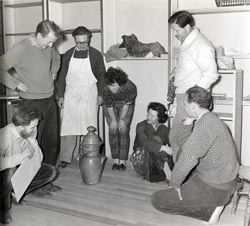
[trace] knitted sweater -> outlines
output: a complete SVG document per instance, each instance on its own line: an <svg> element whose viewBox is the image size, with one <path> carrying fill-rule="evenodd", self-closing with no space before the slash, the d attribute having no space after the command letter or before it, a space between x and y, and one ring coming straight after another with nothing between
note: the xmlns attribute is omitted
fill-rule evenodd
<svg viewBox="0 0 250 226"><path fill-rule="evenodd" d="M153 152L158 154L159 151L162 145L170 144L169 143L169 128L163 124L159 125L157 129L155 130L151 124L147 123L147 119L137 124L136 129L136 135L134 143L134 148L133 146L134 151L139 147L143 147L147 151ZM162 141L157 143L156 139Z"/></svg>
<svg viewBox="0 0 250 226"><path fill-rule="evenodd" d="M193 168L201 180L213 187L221 189L230 189L231 182L234 181L238 173L239 168L239 164L237 160L236 151L232 137L226 125L212 112L208 112L203 115L195 124L194 128L190 136L185 143L182 148L183 149L178 159L172 172L171 181L170 183L172 187L180 187Z"/></svg>
<svg viewBox="0 0 250 226"><path fill-rule="evenodd" d="M217 71L217 67L215 59L215 53L214 48L210 41L206 37L200 33L198 29L194 29L183 42L180 51L180 55L178 61L177 67L175 73L175 79L174 84L176 87L176 93L184 93L189 88L197 85L205 89L210 88L211 84L217 80L218 76Z"/></svg>
<svg viewBox="0 0 250 226"><path fill-rule="evenodd" d="M49 47L45 49L41 49L33 45L30 37L23 39L20 43L15 44L12 48L9 49L7 53L0 58L0 83L12 89L14 89L18 86L20 82L26 84L28 87L27 91L23 92L20 92L20 96L27 99L41 99L50 97L54 91L54 87L53 74L56 74L59 69L60 65L60 56L58 52L53 48ZM12 68L15 69L17 73L16 76L12 76L7 71Z"/></svg>

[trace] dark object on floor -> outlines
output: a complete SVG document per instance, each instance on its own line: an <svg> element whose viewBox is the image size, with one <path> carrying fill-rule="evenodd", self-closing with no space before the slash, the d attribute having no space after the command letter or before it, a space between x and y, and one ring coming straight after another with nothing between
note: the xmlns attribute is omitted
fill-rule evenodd
<svg viewBox="0 0 250 226"><path fill-rule="evenodd" d="M151 52L154 56L160 57L162 53L163 54L167 54L166 50L164 48L159 42L151 43L144 43L140 42L136 36L137 35L132 34L130 35L124 35L122 36L123 42L120 44L119 48L126 48L127 52L131 55L137 57L144 57L149 53Z"/></svg>
<svg viewBox="0 0 250 226"><path fill-rule="evenodd" d="M61 161L58 165L59 168L66 168L69 163L64 161Z"/></svg>
<svg viewBox="0 0 250 226"><path fill-rule="evenodd" d="M44 187L43 188L44 191L51 192L57 192L62 190L62 188L60 186L52 184L53 183L50 183Z"/></svg>
<svg viewBox="0 0 250 226"><path fill-rule="evenodd" d="M124 164L120 164L119 167L120 170L126 170L126 166Z"/></svg>
<svg viewBox="0 0 250 226"><path fill-rule="evenodd" d="M0 211L0 223L3 224L8 224L12 222L12 219L10 214L9 211L8 211L1 213Z"/></svg>
<svg viewBox="0 0 250 226"><path fill-rule="evenodd" d="M36 190L30 193L32 194L32 195L38 198L45 198L47 196L53 196L52 193L43 189L39 189L37 190Z"/></svg>
<svg viewBox="0 0 250 226"><path fill-rule="evenodd" d="M164 181L166 180L166 176L164 170L163 171L164 166L164 162L162 160L161 156L157 155L156 154L152 152L148 152L149 156L149 160L146 165L147 166L146 169L147 169L146 172L145 179L151 182L157 182Z"/></svg>
<svg viewBox="0 0 250 226"><path fill-rule="evenodd" d="M136 172L147 180L151 182L156 182L165 181L166 177L164 170L163 171L164 166L164 162L167 158L167 156L162 156L158 154L158 155L152 152L145 151L144 148L140 147L133 153L132 154L130 160L133 167ZM168 164L167 160L165 164Z"/></svg>
<svg viewBox="0 0 250 226"><path fill-rule="evenodd" d="M119 170L120 166L119 165L115 163L114 165L113 163L112 170Z"/></svg>

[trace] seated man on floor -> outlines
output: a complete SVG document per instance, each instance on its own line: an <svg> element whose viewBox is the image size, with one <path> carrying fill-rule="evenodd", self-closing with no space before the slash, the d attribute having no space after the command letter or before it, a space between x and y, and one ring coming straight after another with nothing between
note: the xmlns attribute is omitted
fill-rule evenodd
<svg viewBox="0 0 250 226"><path fill-rule="evenodd" d="M209 225L217 223L224 206L229 202L235 188L236 183L236 179L239 169L234 142L226 124L219 119L216 114L208 110L212 100L211 93L202 88L196 86L187 90L184 102L186 111L189 116L196 119L194 127L190 136L178 152L176 162L171 177L169 188L155 192L151 198L152 203L155 208L165 213L180 215L196 218L204 221L208 221Z"/></svg>
<svg viewBox="0 0 250 226"><path fill-rule="evenodd" d="M43 155L40 149L36 140L37 131L37 127L40 117L41 119L40 113L31 108L23 105L19 105L14 109L13 113L12 122L3 128L0 129L0 223L5 224L9 224L12 220L9 211L11 207L13 189L11 179L14 174L19 166L23 163L26 158L28 158L34 161L33 155L36 154L38 157L40 162L42 162ZM31 192L35 192L35 190L53 181L56 177L57 173L56 169L52 166L44 163L41 163L40 169L39 169L23 196ZM43 195L44 196L49 194L44 192ZM42 197L42 194L40 193L39 197Z"/></svg>

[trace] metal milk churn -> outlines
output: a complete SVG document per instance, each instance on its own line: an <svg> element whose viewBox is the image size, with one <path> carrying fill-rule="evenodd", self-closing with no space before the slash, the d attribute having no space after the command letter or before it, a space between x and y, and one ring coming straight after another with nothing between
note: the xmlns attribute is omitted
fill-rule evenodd
<svg viewBox="0 0 250 226"><path fill-rule="evenodd" d="M106 157L101 155L100 152L100 148L102 144L102 142L95 132L96 128L92 126L87 127L88 132L87 135L84 137L80 145L80 156L79 167L83 182L87 184L96 184L100 182L101 177L103 170Z"/></svg>

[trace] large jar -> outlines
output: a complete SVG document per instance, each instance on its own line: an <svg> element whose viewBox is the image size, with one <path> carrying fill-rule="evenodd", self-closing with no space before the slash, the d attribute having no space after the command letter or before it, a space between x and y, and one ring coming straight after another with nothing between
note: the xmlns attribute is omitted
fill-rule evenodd
<svg viewBox="0 0 250 226"><path fill-rule="evenodd" d="M95 134L96 128L90 125L87 129L88 131L87 135L84 137L80 145L80 156L79 167L83 182L87 184L95 184L99 183L101 178L106 158L106 157L101 155L100 152L100 148L102 144L100 138Z"/></svg>

